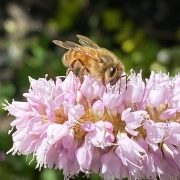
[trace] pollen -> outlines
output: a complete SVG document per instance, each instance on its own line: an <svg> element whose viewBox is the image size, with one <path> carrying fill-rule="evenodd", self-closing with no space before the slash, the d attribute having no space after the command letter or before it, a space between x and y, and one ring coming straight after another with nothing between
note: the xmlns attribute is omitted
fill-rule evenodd
<svg viewBox="0 0 180 180"><path fill-rule="evenodd" d="M97 114L93 113L92 109L89 107L83 116L79 119L78 123L76 123L73 127L74 132L74 136L79 140L84 138L86 134L86 132L81 128L81 124L84 124L89 122L94 123L95 123L102 120L102 121L106 121L112 124L113 126L113 132L115 136L119 131L123 131L125 127L125 121L124 123L121 119L121 114L117 114L116 116L109 113L108 113L106 109L104 113L100 118Z"/></svg>
<svg viewBox="0 0 180 180"><path fill-rule="evenodd" d="M86 132L81 128L80 124L76 124L73 128L74 131L74 135L75 139L79 140L83 140L86 134Z"/></svg>
<svg viewBox="0 0 180 180"><path fill-rule="evenodd" d="M149 105L146 107L146 110L150 116L150 119L154 121L155 122L164 122L164 119L163 119L159 116L169 108L168 104L162 104L158 107L154 107ZM179 122L180 120L180 113L178 112L176 112L169 120L167 117L166 121L169 121L174 122L172 121L176 122Z"/></svg>
<svg viewBox="0 0 180 180"><path fill-rule="evenodd" d="M54 111L55 117L54 121L57 123L62 124L69 119L68 118L68 117L64 112L63 108L59 108Z"/></svg>

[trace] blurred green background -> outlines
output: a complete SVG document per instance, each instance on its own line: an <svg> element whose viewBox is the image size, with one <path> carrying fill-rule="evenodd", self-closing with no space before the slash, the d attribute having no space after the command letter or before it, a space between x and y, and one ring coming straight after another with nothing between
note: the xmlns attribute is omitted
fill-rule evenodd
<svg viewBox="0 0 180 180"><path fill-rule="evenodd" d="M55 39L72 41L77 42L76 34L82 34L92 39L100 45L112 51L122 60L125 65L127 74L132 67L136 71L143 70L143 76L147 77L151 70L158 71L169 72L171 76L180 72L180 10L180 1L157 0L159 1L151 0L127 1L121 0L117 1L109 0L38 0L1 0L0 9L0 104L6 99L22 100L22 93L26 91L29 87L28 76L35 78L44 77L46 73L51 77L65 74L65 70L60 60L65 50L55 46L51 41ZM44 169L40 171L35 169L36 161L28 165L32 157L6 155L6 152L12 147L11 136L7 134L12 117L6 117L7 113L0 110L0 180L52 180L63 179L62 173L57 170L52 170ZM99 179L98 176L93 175L90 179Z"/></svg>

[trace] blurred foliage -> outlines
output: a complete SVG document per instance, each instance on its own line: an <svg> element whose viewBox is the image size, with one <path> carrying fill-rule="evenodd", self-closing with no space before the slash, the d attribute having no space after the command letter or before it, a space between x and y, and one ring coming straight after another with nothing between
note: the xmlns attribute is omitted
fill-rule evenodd
<svg viewBox="0 0 180 180"><path fill-rule="evenodd" d="M180 39L180 20L179 1L169 1L165 0L155 1L151 0L143 1L120 1L103 0L98 1L92 0L45 0L47 1L26 0L19 1L1 0L0 23L0 105L5 99L10 100L14 98L21 101L23 92L27 91L29 85L28 76L35 78L43 77L47 73L49 77L53 77L65 74L65 70L60 59L65 51L51 43L53 39L68 40L77 42L76 34L81 34L91 38L100 45L112 51L122 60L125 65L127 73L132 67L136 71L143 70L144 77L148 76L151 70L158 71L169 72L171 76L180 72L180 47L179 43ZM28 164L33 157L13 156L5 154L12 145L11 138L7 134L10 122L5 119L6 113L0 110L1 118L1 125L5 124L5 128L0 133L0 179L13 180L29 180L33 179L44 180L52 180L63 179L62 174L57 170L52 170L44 169L40 171L36 169L34 160L29 166ZM89 179L99 179L98 175L94 175Z"/></svg>

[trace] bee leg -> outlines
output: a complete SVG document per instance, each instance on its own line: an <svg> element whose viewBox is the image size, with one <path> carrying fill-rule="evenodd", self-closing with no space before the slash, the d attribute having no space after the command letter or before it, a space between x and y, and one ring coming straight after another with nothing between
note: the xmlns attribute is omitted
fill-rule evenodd
<svg viewBox="0 0 180 180"><path fill-rule="evenodd" d="M89 71L79 59L75 59L77 60L74 60L70 67L68 68L67 72L68 74L71 70L77 77L78 75L78 79L79 77L81 84L83 81L84 75L89 73Z"/></svg>
<svg viewBox="0 0 180 180"><path fill-rule="evenodd" d="M67 70L66 73L67 76L71 70L75 75L78 75L81 68L81 64L82 64L80 60L78 59L76 60L74 60Z"/></svg>
<svg viewBox="0 0 180 180"><path fill-rule="evenodd" d="M83 82L84 76L84 75L89 73L89 71L86 67L82 66L79 72L79 77L81 84Z"/></svg>
<svg viewBox="0 0 180 180"><path fill-rule="evenodd" d="M83 82L84 76L83 69L81 68L78 76L81 83Z"/></svg>
<svg viewBox="0 0 180 180"><path fill-rule="evenodd" d="M125 90L127 90L127 84L128 78L127 80L127 75L124 75L121 77L125 77Z"/></svg>
<svg viewBox="0 0 180 180"><path fill-rule="evenodd" d="M66 73L66 77L70 72L71 70L74 74L74 71L72 67L71 66L67 69Z"/></svg>
<svg viewBox="0 0 180 180"><path fill-rule="evenodd" d="M102 77L101 81L102 83L105 87L105 92L109 92L107 90L106 82L105 84L105 78L103 74Z"/></svg>

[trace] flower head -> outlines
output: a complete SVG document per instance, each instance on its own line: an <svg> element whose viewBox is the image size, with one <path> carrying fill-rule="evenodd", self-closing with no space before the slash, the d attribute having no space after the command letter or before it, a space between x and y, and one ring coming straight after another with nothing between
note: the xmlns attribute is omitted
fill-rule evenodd
<svg viewBox="0 0 180 180"><path fill-rule="evenodd" d="M166 74L152 72L149 79L143 81L141 73L135 74L132 70L128 81L124 88L119 88L119 82L112 86L104 84L89 75L85 75L82 83L71 71L63 82L59 76L54 80L45 78L41 78L37 80L30 78L30 88L28 92L24 93L25 101L23 102L13 101L10 105L9 103L4 107L15 118L10 125L16 129L12 135L13 141L13 146L9 152L27 155L32 153L36 159L38 168L45 167L62 169L65 177L77 175L81 171L87 174L93 172L99 173L105 179L121 179L126 177L130 178L141 179L145 178L154 179L158 176L165 179L179 179L180 175L180 80L179 74L173 78Z"/></svg>

